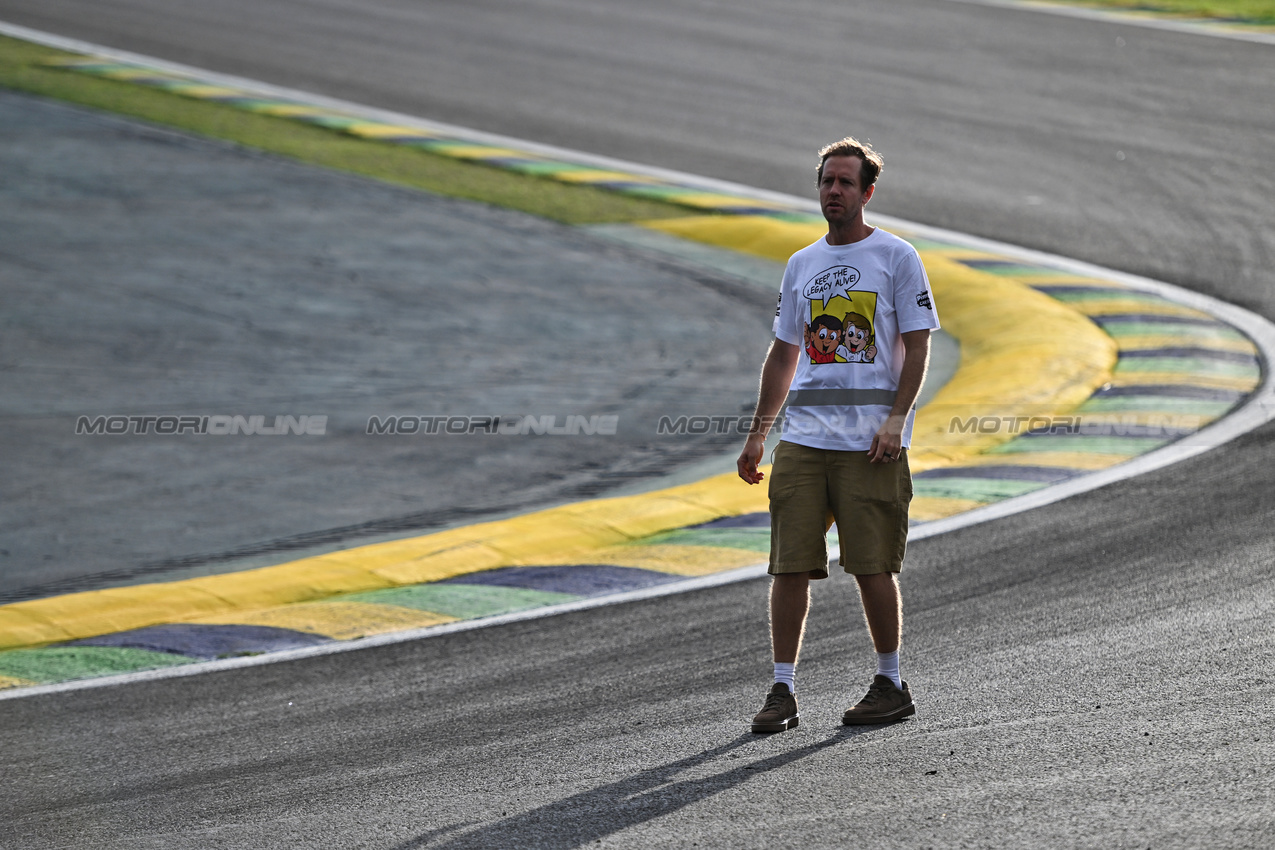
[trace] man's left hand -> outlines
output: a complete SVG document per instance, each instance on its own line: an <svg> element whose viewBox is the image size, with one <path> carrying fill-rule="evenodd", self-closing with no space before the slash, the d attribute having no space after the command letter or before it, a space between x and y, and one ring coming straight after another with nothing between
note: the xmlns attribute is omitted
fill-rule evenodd
<svg viewBox="0 0 1275 850"><path fill-rule="evenodd" d="M868 455L870 463L886 463L893 462L899 459L902 449L902 433L907 417L890 415L874 436Z"/></svg>

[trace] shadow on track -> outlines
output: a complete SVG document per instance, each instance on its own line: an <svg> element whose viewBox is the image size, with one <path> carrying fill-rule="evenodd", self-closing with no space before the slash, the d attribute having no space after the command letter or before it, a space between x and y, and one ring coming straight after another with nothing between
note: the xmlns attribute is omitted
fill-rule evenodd
<svg viewBox="0 0 1275 850"><path fill-rule="evenodd" d="M697 754L640 773L459 835L435 846L437 850L476 850L480 848L528 846L558 850L578 847L680 809L741 784L765 772L782 767L879 727L843 728L819 742L754 761L700 778L672 781L676 773L710 763L751 742L763 739L758 735L748 732L729 742ZM432 829L413 839L395 846L392 850L420 850L450 832L466 827L458 826Z"/></svg>

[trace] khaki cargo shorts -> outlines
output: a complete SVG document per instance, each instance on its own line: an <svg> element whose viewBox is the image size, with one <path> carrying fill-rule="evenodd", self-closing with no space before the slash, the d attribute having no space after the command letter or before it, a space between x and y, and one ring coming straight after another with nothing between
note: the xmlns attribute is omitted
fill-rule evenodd
<svg viewBox="0 0 1275 850"><path fill-rule="evenodd" d="M839 562L846 572L861 575L900 571L905 553L908 528L908 511L913 491L906 449L895 462L873 464L868 462L868 453L817 449L781 440L775 451L769 486L771 525L771 547L769 574L812 572L812 578L828 578L827 531L836 520L840 549Z"/></svg>

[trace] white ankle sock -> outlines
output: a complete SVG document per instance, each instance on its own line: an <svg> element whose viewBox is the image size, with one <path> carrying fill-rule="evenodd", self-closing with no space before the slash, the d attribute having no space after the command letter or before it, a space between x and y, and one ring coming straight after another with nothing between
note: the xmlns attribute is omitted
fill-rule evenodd
<svg viewBox="0 0 1275 850"><path fill-rule="evenodd" d="M774 682L786 684L790 693L795 693L795 687L794 683L795 675L795 663L788 663L774 662Z"/></svg>
<svg viewBox="0 0 1275 850"><path fill-rule="evenodd" d="M886 653L877 653L877 674L886 676L891 679L895 686L901 688L902 686L899 670L899 652L897 651Z"/></svg>

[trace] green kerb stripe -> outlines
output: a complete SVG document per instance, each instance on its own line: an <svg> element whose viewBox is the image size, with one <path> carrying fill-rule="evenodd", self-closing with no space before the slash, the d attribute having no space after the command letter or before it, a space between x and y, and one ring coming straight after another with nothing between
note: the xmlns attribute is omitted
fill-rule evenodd
<svg viewBox="0 0 1275 850"><path fill-rule="evenodd" d="M191 663L196 660L185 656L132 648L76 646L56 646L33 649L20 649L0 652L0 674L42 683L50 683L82 678L132 672Z"/></svg>
<svg viewBox="0 0 1275 850"><path fill-rule="evenodd" d="M359 593L335 598L330 601L348 601L392 605L443 614L463 619L482 617L573 601L580 597L572 594L485 585L456 584L425 584Z"/></svg>

